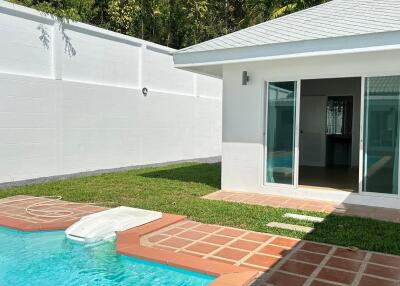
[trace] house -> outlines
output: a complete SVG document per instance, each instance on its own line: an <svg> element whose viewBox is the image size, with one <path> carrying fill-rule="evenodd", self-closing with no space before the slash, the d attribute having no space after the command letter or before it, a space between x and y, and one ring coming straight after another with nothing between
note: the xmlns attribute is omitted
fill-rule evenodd
<svg viewBox="0 0 400 286"><path fill-rule="evenodd" d="M400 208L399 186L400 70L400 0L334 0L324 4L273 20L177 51L174 55L175 67L224 79L223 81L222 190L258 192L313 199L340 201L357 204L396 208Z"/></svg>

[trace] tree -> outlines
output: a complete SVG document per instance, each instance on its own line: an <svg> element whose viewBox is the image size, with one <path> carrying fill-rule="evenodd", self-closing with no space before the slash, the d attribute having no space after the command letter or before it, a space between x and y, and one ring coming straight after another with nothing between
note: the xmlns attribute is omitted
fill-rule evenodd
<svg viewBox="0 0 400 286"><path fill-rule="evenodd" d="M281 1L280 5L278 5L272 13L272 18L276 18L284 15L299 11L322 3L327 2L327 0L288 0L284 1Z"/></svg>
<svg viewBox="0 0 400 286"><path fill-rule="evenodd" d="M223 35L275 18L329 1L330 0L9 0L15 3L24 5L44 12L53 14L58 17L80 21L95 25L121 33L133 36L174 48L181 48L214 38Z"/></svg>

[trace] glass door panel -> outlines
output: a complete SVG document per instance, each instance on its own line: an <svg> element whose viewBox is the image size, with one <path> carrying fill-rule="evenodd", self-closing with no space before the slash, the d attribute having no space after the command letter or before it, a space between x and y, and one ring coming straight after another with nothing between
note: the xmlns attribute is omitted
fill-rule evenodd
<svg viewBox="0 0 400 286"><path fill-rule="evenodd" d="M294 184L295 141L296 119L296 104L297 82L292 81L288 82L269 82L268 87L267 114L266 135L267 133L266 152L266 182L284 184Z"/></svg>
<svg viewBox="0 0 400 286"><path fill-rule="evenodd" d="M399 178L398 174L399 170L399 131L400 123L399 119L400 97L400 76L392 76L390 77L380 77L366 78L365 86L364 109L364 134L363 191L368 192L392 194L398 194L398 190Z"/></svg>

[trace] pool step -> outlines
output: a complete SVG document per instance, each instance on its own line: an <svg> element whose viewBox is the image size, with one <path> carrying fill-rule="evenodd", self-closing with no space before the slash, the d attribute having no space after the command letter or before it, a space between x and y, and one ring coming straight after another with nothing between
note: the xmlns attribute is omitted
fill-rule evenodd
<svg viewBox="0 0 400 286"><path fill-rule="evenodd" d="M289 230L301 232L306 233L310 233L315 230L313 229L315 228L303 226L290 224L275 222L271 222L267 224L268 227L284 229Z"/></svg>
<svg viewBox="0 0 400 286"><path fill-rule="evenodd" d="M96 243L102 241L111 239L115 237L117 232L119 232L145 224L161 218L163 213L158 212L133 208L121 206L116 208L110 209L82 217L79 221L73 224L65 231L67 238L76 241L88 243Z"/></svg>
<svg viewBox="0 0 400 286"><path fill-rule="evenodd" d="M320 223L324 221L324 218L312 216L303 215L290 213L287 213L282 217L286 218L290 218L298 220L308 221L311 222L315 222Z"/></svg>

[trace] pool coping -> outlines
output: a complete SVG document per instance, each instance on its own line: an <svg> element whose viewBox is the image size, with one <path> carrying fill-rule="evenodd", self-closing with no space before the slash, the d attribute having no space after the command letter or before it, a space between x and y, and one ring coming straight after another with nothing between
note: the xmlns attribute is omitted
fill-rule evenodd
<svg viewBox="0 0 400 286"><path fill-rule="evenodd" d="M30 222L20 219L13 218L2 215L0 215L0 226L11 228L22 231L30 232L31 231L40 231L59 230L63 230L67 228L74 223L79 220L79 219L67 221L45 222L40 223L34 222Z"/></svg>
<svg viewBox="0 0 400 286"><path fill-rule="evenodd" d="M124 255L131 256L153 261L164 264L206 274L218 277L209 286L247 286L258 277L259 272L249 268L237 266L222 262L207 260L187 254L173 252L173 251L143 246L140 241L141 237L179 222L186 220L185 216L169 214L163 214L163 218L148 224L134 228L118 233L117 238L117 253Z"/></svg>
<svg viewBox="0 0 400 286"><path fill-rule="evenodd" d="M121 232L117 233L116 250L118 254L135 257L148 260L155 262L185 269L217 277L209 286L247 286L259 276L259 272L252 269L240 266L236 266L222 262L207 260L187 254L178 253L168 250L158 249L141 245L140 238L145 235L156 231L182 221L187 220L185 216L163 213L162 218L147 224ZM36 223L23 220L0 215L0 226L6 227L28 232L34 231L64 230L78 220Z"/></svg>

